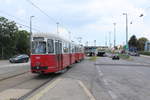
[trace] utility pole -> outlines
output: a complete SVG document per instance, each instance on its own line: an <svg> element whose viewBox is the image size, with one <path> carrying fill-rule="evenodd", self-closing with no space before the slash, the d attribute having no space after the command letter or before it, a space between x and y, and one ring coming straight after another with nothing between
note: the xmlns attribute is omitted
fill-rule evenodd
<svg viewBox="0 0 150 100"><path fill-rule="evenodd" d="M116 42L116 23L112 23L114 24L114 48L115 50Z"/></svg>
<svg viewBox="0 0 150 100"><path fill-rule="evenodd" d="M69 30L68 34L69 32L69 39L71 43L71 32Z"/></svg>
<svg viewBox="0 0 150 100"><path fill-rule="evenodd" d="M88 46L88 40L86 43L86 46Z"/></svg>
<svg viewBox="0 0 150 100"><path fill-rule="evenodd" d="M94 45L96 48L96 40L94 40Z"/></svg>
<svg viewBox="0 0 150 100"><path fill-rule="evenodd" d="M111 32L109 32L109 45L111 49Z"/></svg>
<svg viewBox="0 0 150 100"><path fill-rule="evenodd" d="M107 46L107 34L105 34L105 46Z"/></svg>
<svg viewBox="0 0 150 100"><path fill-rule="evenodd" d="M30 54L32 51L32 18L35 16L30 16Z"/></svg>
<svg viewBox="0 0 150 100"><path fill-rule="evenodd" d="M57 35L59 35L59 22L55 23L57 24Z"/></svg>
<svg viewBox="0 0 150 100"><path fill-rule="evenodd" d="M128 51L128 14L126 13L124 13L122 14L126 16L126 51Z"/></svg>
<svg viewBox="0 0 150 100"><path fill-rule="evenodd" d="M77 38L79 42L79 46L81 44L82 38L83 37L79 37Z"/></svg>

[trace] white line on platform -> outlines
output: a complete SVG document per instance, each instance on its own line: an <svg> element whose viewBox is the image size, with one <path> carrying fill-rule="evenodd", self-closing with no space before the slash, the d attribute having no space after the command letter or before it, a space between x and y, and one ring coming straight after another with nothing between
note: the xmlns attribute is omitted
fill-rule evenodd
<svg viewBox="0 0 150 100"><path fill-rule="evenodd" d="M90 99L91 100L96 100L92 94L83 83L79 80L78 81L79 85L82 87L86 94Z"/></svg>
<svg viewBox="0 0 150 100"><path fill-rule="evenodd" d="M59 81L63 80L61 79L56 79L56 80L52 82L49 86L45 88L38 93L34 95L34 96L27 100L39 100L40 98L41 97L51 89L55 87Z"/></svg>

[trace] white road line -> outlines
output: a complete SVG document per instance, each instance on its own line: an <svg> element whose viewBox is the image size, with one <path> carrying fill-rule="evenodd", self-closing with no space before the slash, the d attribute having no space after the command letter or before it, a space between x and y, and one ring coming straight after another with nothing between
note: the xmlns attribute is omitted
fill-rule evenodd
<svg viewBox="0 0 150 100"><path fill-rule="evenodd" d="M103 74L100 68L98 67L100 66L96 66L97 69L99 73L99 77L100 75L102 78Z"/></svg>
<svg viewBox="0 0 150 100"><path fill-rule="evenodd" d="M108 81L105 79L103 79L105 85L108 86L109 86Z"/></svg>
<svg viewBox="0 0 150 100"><path fill-rule="evenodd" d="M108 92L110 96L111 96L113 100L116 100L117 98L118 97L114 94L115 93L109 90Z"/></svg>
<svg viewBox="0 0 150 100"><path fill-rule="evenodd" d="M79 79L78 82L81 87L82 87L86 94L90 99L91 100L96 100L92 94L86 87L83 83L83 81L82 83Z"/></svg>
<svg viewBox="0 0 150 100"><path fill-rule="evenodd" d="M54 81L49 85L39 92L27 100L38 100L46 93L51 89L55 87L57 84L57 83L61 81L62 79L59 78Z"/></svg>
<svg viewBox="0 0 150 100"><path fill-rule="evenodd" d="M110 86L107 80L103 77L102 76L104 76L104 75L99 66L96 66L97 69L99 73L98 73L100 77L102 77L102 81L103 81L105 86L107 86L108 92L108 93L111 97L113 100L116 100L117 99L117 95L112 91L108 88Z"/></svg>

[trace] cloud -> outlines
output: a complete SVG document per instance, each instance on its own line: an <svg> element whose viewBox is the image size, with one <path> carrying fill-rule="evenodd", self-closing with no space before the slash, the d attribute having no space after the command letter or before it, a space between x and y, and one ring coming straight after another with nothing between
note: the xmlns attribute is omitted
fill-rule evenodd
<svg viewBox="0 0 150 100"><path fill-rule="evenodd" d="M123 42L121 41L125 41L125 16L122 15L123 12L128 13L128 21L133 23L131 26L129 23L129 33L130 35L134 34L138 37L143 36L148 36L148 33L150 33L149 26L150 26L150 22L149 18L150 14L147 14L150 12L145 8L149 7L150 1L148 0L72 0L40 0L31 0L56 21L60 21L60 30L62 34L60 34L64 37L69 37L67 32L68 30L72 32L73 36L72 37L82 36L83 38L83 42L90 41L94 41L92 40L97 39L97 41L101 41L101 45L105 43L105 34L107 34L111 32L113 37L113 23L116 22L117 24L116 28L117 34L117 43L119 44ZM38 25L40 30L45 32L49 31L52 32L56 32L56 23L49 18L44 15L31 5L28 3L24 1L25 2L17 2L20 0L0 0L0 2L5 2L5 4L7 4L11 5L10 7L6 9L7 8L3 7L4 9L3 10L14 12L16 13L16 16L23 18L29 22L28 18L29 18L30 15L34 15L35 17L33 21L33 25ZM145 16L141 18L139 16L142 12Z"/></svg>
<svg viewBox="0 0 150 100"><path fill-rule="evenodd" d="M17 10L16 13L17 16L20 17L26 16L26 10L25 10L21 8Z"/></svg>

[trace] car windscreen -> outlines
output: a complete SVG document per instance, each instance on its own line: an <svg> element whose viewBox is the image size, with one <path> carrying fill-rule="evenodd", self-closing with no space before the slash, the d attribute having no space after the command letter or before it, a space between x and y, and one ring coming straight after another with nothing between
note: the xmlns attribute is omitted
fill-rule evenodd
<svg viewBox="0 0 150 100"><path fill-rule="evenodd" d="M32 54L45 54L46 52L46 42L42 41L33 41L32 44Z"/></svg>

